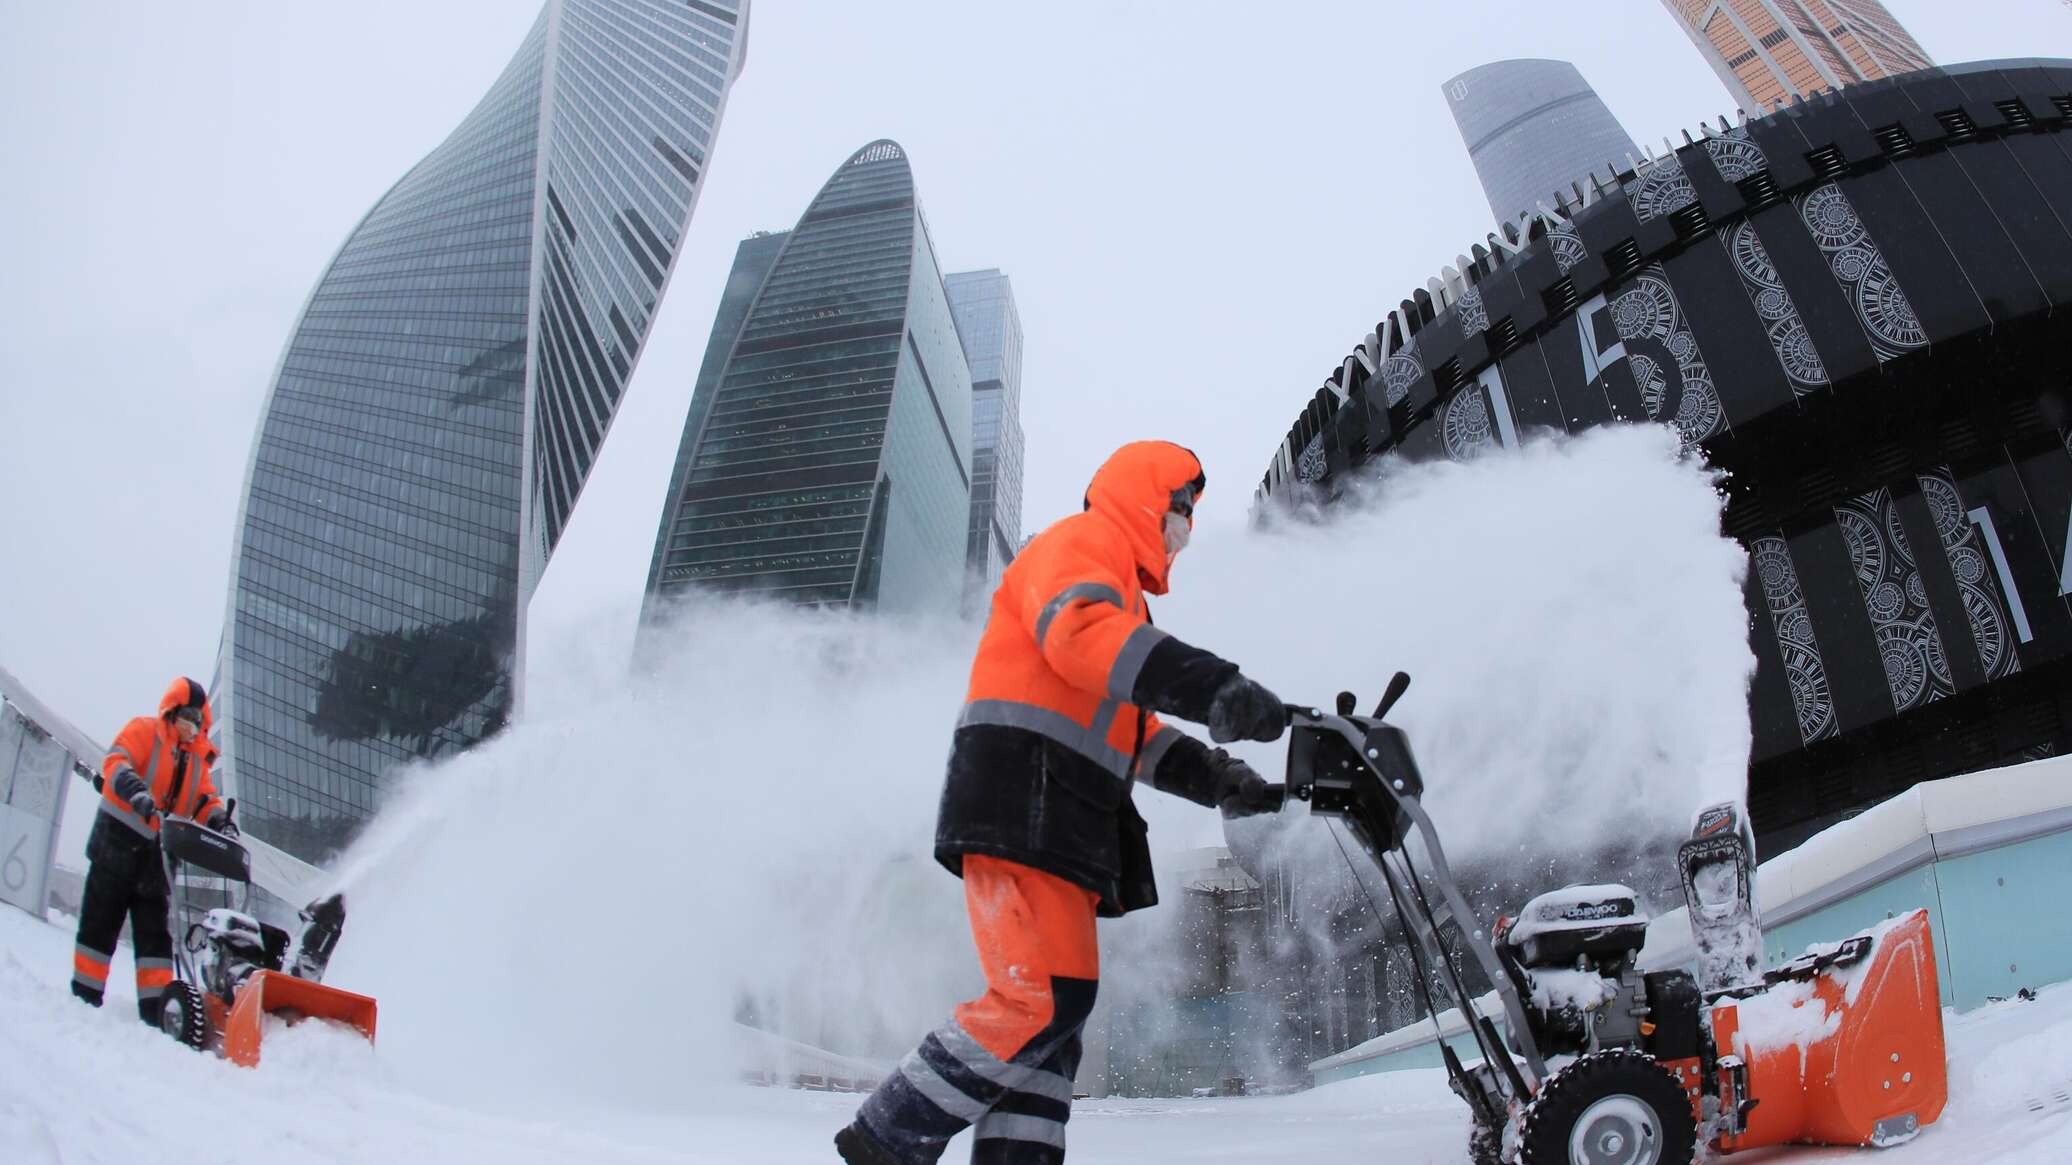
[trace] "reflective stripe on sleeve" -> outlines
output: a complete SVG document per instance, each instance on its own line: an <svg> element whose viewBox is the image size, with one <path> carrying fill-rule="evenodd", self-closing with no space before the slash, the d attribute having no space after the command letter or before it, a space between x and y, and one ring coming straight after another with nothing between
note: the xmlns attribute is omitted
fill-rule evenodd
<svg viewBox="0 0 2072 1165"><path fill-rule="evenodd" d="M1148 623L1135 627L1125 641L1110 668L1107 686L1110 695L1119 700L1131 700L1137 680L1151 651L1167 637L1166 633Z"/></svg>
<svg viewBox="0 0 2072 1165"><path fill-rule="evenodd" d="M1048 1118L1017 1113L989 1112L974 1126L974 1140L1010 1140L1042 1144L1062 1150L1065 1146L1065 1124Z"/></svg>
<svg viewBox="0 0 2072 1165"><path fill-rule="evenodd" d="M104 797L99 801L99 812L112 817L144 838L151 838L155 836L155 831L152 826L130 809L127 804L115 802Z"/></svg>
<svg viewBox="0 0 2072 1165"><path fill-rule="evenodd" d="M1035 640L1038 650L1042 648L1051 622L1065 607L1075 601L1106 602L1120 609L1122 605L1122 595L1112 587L1096 583L1078 583L1067 587L1051 598L1043 607L1036 621L1035 630Z"/></svg>
<svg viewBox="0 0 2072 1165"><path fill-rule="evenodd" d="M1165 753L1184 735L1169 725L1162 725L1145 743L1134 775L1137 780L1148 784L1153 783L1156 771Z"/></svg>
<svg viewBox="0 0 2072 1165"><path fill-rule="evenodd" d="M1130 756L1110 746L1106 739L1107 728L1115 713L1115 708L1105 704L1106 716L1097 715L1096 727L1082 726L1064 714L1030 704L1001 700L975 700L966 704L959 718L958 727L987 725L1022 729L1047 738L1088 759L1119 779L1128 779Z"/></svg>

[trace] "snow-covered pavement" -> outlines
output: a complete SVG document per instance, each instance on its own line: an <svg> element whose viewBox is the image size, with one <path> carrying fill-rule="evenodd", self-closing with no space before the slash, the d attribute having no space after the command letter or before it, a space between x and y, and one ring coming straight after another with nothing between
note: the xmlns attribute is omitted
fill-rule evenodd
<svg viewBox="0 0 2072 1165"><path fill-rule="evenodd" d="M189 1052L137 1023L127 991L128 951L121 952L108 1006L96 1013L72 1001L67 990L71 933L0 907L0 1160L12 1165L141 1161L283 1165L293 1162L661 1162L761 1165L834 1161L827 1139L857 1103L856 1097L748 1087L687 1087L678 1107L520 1107L433 1099L412 1087L383 1050L311 1025L275 1033L259 1069L247 1070ZM1173 1162L1267 1165L1436 1165L1460 1161L1466 1115L1435 1070L1353 1080L1290 1097L1224 1100L1091 1100L1074 1110L1072 1160L1079 1165ZM1876 1156L1877 1165L2006 1165L2072 1161L2072 987L2059 986L2030 1002L2009 1002L1949 1020L1953 1097L1945 1118L1914 1143ZM1840 1160L1855 1153L1804 1149L1747 1155L1750 1165ZM518 1010L513 1023L535 1022ZM961 1144L945 1160L962 1160Z"/></svg>

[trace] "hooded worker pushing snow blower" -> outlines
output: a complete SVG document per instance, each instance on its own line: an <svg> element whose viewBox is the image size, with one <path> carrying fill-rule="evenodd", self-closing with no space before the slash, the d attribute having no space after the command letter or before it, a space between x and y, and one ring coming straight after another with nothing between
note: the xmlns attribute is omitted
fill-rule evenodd
<svg viewBox="0 0 2072 1165"><path fill-rule="evenodd" d="M313 901L301 914L306 926L292 953L288 932L249 915L252 861L234 819L235 802L221 798L210 771L218 752L208 737L214 721L201 683L180 677L163 694L158 716L133 718L118 734L94 783L102 797L87 848L90 864L81 909L71 991L90 1005L100 1007L124 917L130 922L140 1019L192 1047L215 1050L240 1065L256 1065L266 1018L336 1020L373 1039L376 1001L319 983L345 917L341 894Z"/></svg>
<svg viewBox="0 0 2072 1165"><path fill-rule="evenodd" d="M953 1135L975 1125L972 1161L989 1165L1049 1165L1062 1161L1083 1026L1094 1003L1098 975L1097 915L1111 917L1156 904L1145 824L1130 800L1132 779L1234 816L1273 811L1282 800L1249 765L1161 723L1156 712L1207 724L1216 742L1277 739L1290 720L1282 701L1230 663L1153 627L1143 596L1166 593L1174 558L1187 544L1206 476L1194 453L1172 443L1149 441L1124 445L1096 471L1080 513L1058 521L1033 539L1008 567L992 602L954 739L938 821L935 856L964 880L968 912L988 990L920 1043L834 1140L851 1165L921 1165L936 1162Z"/></svg>
<svg viewBox="0 0 2072 1165"><path fill-rule="evenodd" d="M1099 970L1094 920L1155 904L1145 829L1129 798L1133 778L1239 817L1303 801L1313 816L1337 819L1382 876L1435 1023L1449 1003L1479 1058L1464 1062L1442 1034L1439 1046L1451 1085L1473 1112L1466 1156L1475 1165L1688 1165L1704 1146L1722 1154L1786 1143L1887 1146L1912 1138L1943 1111L1946 1069L1934 950L1925 909L1914 911L1764 972L1752 833L1738 804L1707 808L1677 855L1699 968L1643 971L1638 959L1649 921L1628 887L1573 886L1543 894L1486 930L1462 894L1422 800L1425 787L1405 734L1385 719L1410 682L1399 672L1369 716L1344 692L1331 713L1282 703L1231 664L1151 627L1143 594L1162 594L1206 480L1192 453L1164 442L1127 444L1097 471L1082 514L1059 521L1030 542L997 589L953 745L938 823L936 856L961 877L988 990L912 1051L834 1140L850 1165L933 1165L956 1133L974 1127L974 1165L1061 1164L1082 1026L1091 1009ZM1269 785L1247 765L1159 723L1155 711L1208 723L1214 741L1275 740L1293 725L1285 784ZM1463 966L1481 969L1498 1016L1476 1000Z"/></svg>

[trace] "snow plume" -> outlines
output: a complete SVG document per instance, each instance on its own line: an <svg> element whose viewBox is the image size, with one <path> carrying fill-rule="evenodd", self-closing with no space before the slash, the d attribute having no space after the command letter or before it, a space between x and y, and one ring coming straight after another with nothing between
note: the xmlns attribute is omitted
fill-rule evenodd
<svg viewBox="0 0 2072 1165"><path fill-rule="evenodd" d="M891 1060L980 986L958 885L930 859L935 804L977 628L706 601L682 609L645 671L626 670L623 613L535 635L526 704L515 726L487 746L402 776L403 794L339 863L351 914L328 980L382 1000L381 1060L409 1086L520 1108L572 1101L680 1109L701 1103L696 1082L732 1074L737 1018L845 1055ZM1718 502L1706 471L1680 457L1665 429L1618 428L1473 463L1403 467L1370 484L1329 523L1261 533L1205 525L1177 566L1174 596L1154 604L1162 627L1234 659L1289 700L1326 701L1343 686L1370 702L1396 667L1418 677L1397 715L1421 752L1434 814L1455 857L1498 854L1533 863L1678 833L1695 806L1737 794L1747 751L1742 554L1718 534ZM1187 981L1175 891L1161 910L1108 925L1111 1004ZM1176 850L1223 841L1216 816L1144 789L1138 795L1169 878ZM1288 812L1287 832L1344 869L1320 823ZM1280 745L1241 749L1271 779L1282 767ZM1211 467L1212 488L1241 489L1233 468Z"/></svg>
<svg viewBox="0 0 2072 1165"><path fill-rule="evenodd" d="M942 769L975 638L975 629L715 602L689 607L669 629L652 674L629 675L622 656L587 646L624 633L602 625L541 642L521 722L490 744L402 779L409 791L340 862L351 914L328 980L381 999L383 1056L431 1088L471 1087L521 1106L562 1096L682 1105L695 1102L695 1082L733 1073L737 1018L846 1054L891 1058L980 984L956 883L928 856Z"/></svg>
<svg viewBox="0 0 2072 1165"><path fill-rule="evenodd" d="M1428 787L1425 799L1453 859L1500 858L1535 867L1583 854L1628 852L1655 839L1680 840L1698 806L1744 797L1749 744L1745 689L1753 669L1742 590L1746 554L1720 531L1720 500L1712 471L1680 451L1671 429L1637 424L1542 441L1468 463L1391 464L1357 482L1322 523L1286 523L1258 538L1203 534L1176 569L1173 599L1160 610L1166 624L1183 636L1196 630L1285 699L1328 707L1337 690L1352 690L1368 712L1394 670L1408 671L1415 681L1390 718L1409 733ZM1240 748L1264 773L1277 774L1286 752L1279 745Z"/></svg>

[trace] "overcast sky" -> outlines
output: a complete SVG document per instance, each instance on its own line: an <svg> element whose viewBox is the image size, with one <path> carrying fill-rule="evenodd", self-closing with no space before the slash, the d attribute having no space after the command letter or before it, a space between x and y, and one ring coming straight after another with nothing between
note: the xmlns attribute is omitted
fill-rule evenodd
<svg viewBox="0 0 2072 1165"><path fill-rule="evenodd" d="M835 167L865 141L890 136L906 146L945 271L996 266L1012 275L1025 331L1026 522L1031 531L1071 509L1100 458L1125 439L1170 437L1200 451L1211 477L1204 521L1235 524L1279 437L1323 377L1385 310L1489 229L1486 204L1438 88L1452 74L1496 58L1539 55L1573 60L1636 139L1656 143L1728 108L1726 92L1656 0L1295 3L944 3L756 0L748 53L664 307L587 490L532 608L536 628L635 607L697 366L736 243L754 229L788 229ZM107 737L176 674L211 675L225 607L238 492L268 380L306 295L347 232L392 183L460 121L504 66L538 10L529 0L64 4L0 0L0 231L0 661L92 736ZM2072 53L2072 12L2058 0L1888 0L1937 61Z"/></svg>

